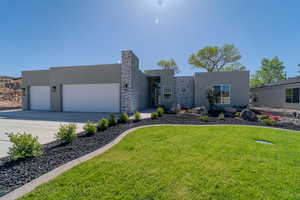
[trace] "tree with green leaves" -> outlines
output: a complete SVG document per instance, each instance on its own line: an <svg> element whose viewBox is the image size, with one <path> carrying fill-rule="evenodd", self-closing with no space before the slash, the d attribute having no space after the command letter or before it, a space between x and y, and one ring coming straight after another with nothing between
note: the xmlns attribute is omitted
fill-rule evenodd
<svg viewBox="0 0 300 200"><path fill-rule="evenodd" d="M298 64L298 67L300 67L300 64ZM300 70L297 72L300 73Z"/></svg>
<svg viewBox="0 0 300 200"><path fill-rule="evenodd" d="M246 70L245 66L243 66L238 62L241 58L240 52L239 51L234 45L230 44L226 44L222 47L212 46L208 46L201 49L196 53L191 55L188 60L190 64L197 68L203 69L208 71L209 72L230 71L242 71Z"/></svg>
<svg viewBox="0 0 300 200"><path fill-rule="evenodd" d="M278 57L274 57L274 58L270 60L266 58L263 58L261 62L261 67L251 78L250 85L251 87L255 87L264 85L276 82L280 80L286 79L284 70L285 68L284 63L281 61L280 61Z"/></svg>
<svg viewBox="0 0 300 200"><path fill-rule="evenodd" d="M165 60L163 59L158 62L157 65L161 67L162 69L167 70L172 70L172 68L175 72L179 72L179 70L178 66L176 62L172 57L171 59L167 60Z"/></svg>

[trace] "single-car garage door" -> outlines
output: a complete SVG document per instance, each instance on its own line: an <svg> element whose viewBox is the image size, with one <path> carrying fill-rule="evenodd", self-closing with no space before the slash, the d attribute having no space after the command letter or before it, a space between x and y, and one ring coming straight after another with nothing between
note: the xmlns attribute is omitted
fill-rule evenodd
<svg viewBox="0 0 300 200"><path fill-rule="evenodd" d="M63 84L63 111L72 112L119 112L120 106L120 99L119 90L120 92L119 84Z"/></svg>
<svg viewBox="0 0 300 200"><path fill-rule="evenodd" d="M33 110L42 110L49 111L50 109L50 87L48 86L31 86L30 89L30 109Z"/></svg>

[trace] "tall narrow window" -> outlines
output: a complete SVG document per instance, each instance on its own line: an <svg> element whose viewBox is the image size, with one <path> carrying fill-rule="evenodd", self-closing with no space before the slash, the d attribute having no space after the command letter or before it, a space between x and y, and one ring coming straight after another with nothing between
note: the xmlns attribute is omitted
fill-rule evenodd
<svg viewBox="0 0 300 200"><path fill-rule="evenodd" d="M217 86L213 86L213 93L215 97L215 103L221 105L231 104L230 103L230 85L215 85Z"/></svg>
<svg viewBox="0 0 300 200"><path fill-rule="evenodd" d="M287 88L285 92L286 96L286 103L298 103L300 102L299 99L300 89L298 88L288 88L288 90Z"/></svg>

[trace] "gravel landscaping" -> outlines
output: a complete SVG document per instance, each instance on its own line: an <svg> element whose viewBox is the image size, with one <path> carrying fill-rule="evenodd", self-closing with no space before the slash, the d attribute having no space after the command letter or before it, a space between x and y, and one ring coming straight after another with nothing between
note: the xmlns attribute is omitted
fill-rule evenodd
<svg viewBox="0 0 300 200"><path fill-rule="evenodd" d="M11 162L8 157L2 158L0 160L0 197L6 194L42 175L68 162L98 149L109 143L125 131L132 128L144 125L159 124L184 124L195 125L218 124L227 124L254 125L263 126L262 123L245 121L238 118L225 118L225 120L220 120L215 117L210 117L208 122L202 122L198 117L191 114L181 114L180 116L172 115L165 115L157 120L145 119L136 123L130 122L123 124L119 124L105 131L96 133L95 135L87 136L83 133L80 133L77 139L70 144L64 145L59 141L55 141L48 144L44 145L43 155L40 157L22 160L15 162ZM276 127L300 131L300 127L292 124L278 124Z"/></svg>

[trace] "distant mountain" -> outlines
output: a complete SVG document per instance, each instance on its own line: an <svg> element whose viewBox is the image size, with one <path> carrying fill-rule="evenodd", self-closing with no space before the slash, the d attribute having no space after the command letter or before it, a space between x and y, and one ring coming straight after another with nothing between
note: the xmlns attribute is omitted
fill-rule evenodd
<svg viewBox="0 0 300 200"><path fill-rule="evenodd" d="M1 76L0 74L0 79L14 79L16 77L6 76Z"/></svg>
<svg viewBox="0 0 300 200"><path fill-rule="evenodd" d="M2 76L0 76L0 110L4 109L13 108L17 108L21 107L21 100L22 94L21 85L22 79L18 77Z"/></svg>

